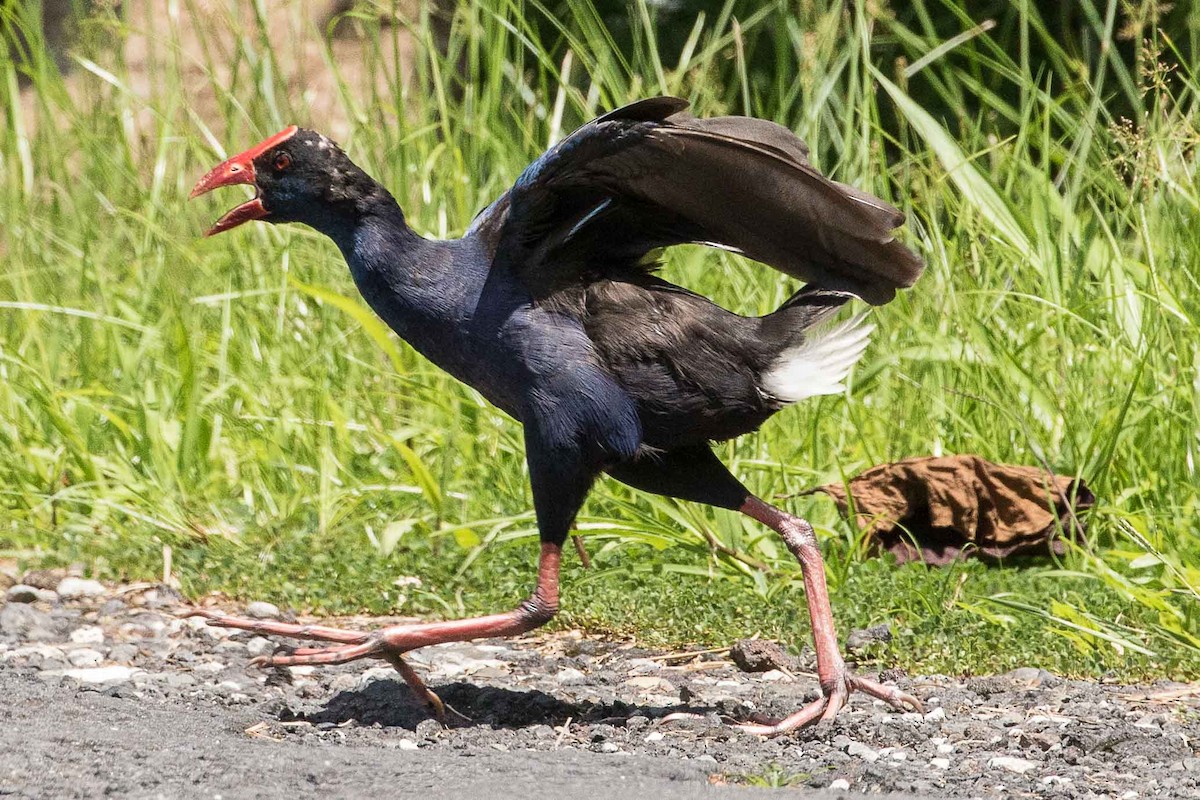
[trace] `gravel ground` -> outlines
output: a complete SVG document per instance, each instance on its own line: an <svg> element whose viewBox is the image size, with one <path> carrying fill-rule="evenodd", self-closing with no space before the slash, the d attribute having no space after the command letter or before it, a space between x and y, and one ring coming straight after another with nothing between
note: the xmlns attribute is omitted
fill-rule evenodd
<svg viewBox="0 0 1200 800"><path fill-rule="evenodd" d="M397 788L436 789L438 796L504 796L551 788L557 796L604 797L650 792L666 797L748 792L743 786L790 786L822 796L894 793L941 797L1200 797L1200 685L1124 686L1065 680L1035 668L977 678L884 676L925 701L927 714L902 713L858 696L833 722L769 741L721 725L720 716L781 715L816 697L816 683L804 660L779 655L760 645L698 654L657 652L569 633L439 646L409 654L410 661L446 702L471 720L446 729L432 720L392 669L372 663L265 671L247 666L251 657L275 651L278 642L177 617L183 599L163 585L106 586L54 572L26 573L0 606L0 683L8 718L0 727L0 795L22 797L196 797L361 796ZM265 602L226 610L269 618L289 616ZM394 619L360 618L335 621L346 627L376 627ZM659 718L682 709L701 713L702 718L662 724ZM865 642L881 632L855 632L851 643ZM737 666L783 667L755 674Z"/></svg>

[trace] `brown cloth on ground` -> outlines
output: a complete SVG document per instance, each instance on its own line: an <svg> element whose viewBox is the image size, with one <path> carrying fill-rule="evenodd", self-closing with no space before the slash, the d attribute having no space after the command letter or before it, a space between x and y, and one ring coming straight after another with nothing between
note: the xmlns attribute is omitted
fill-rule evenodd
<svg viewBox="0 0 1200 800"><path fill-rule="evenodd" d="M871 468L849 482L857 524L868 531L874 553L883 550L893 553L900 563L918 559L932 565L945 565L966 554L1000 559L1014 555L1062 553L1065 545L1058 535L1061 530L1077 540L1081 534L1075 513L1092 506L1096 499L1082 480L1052 474L1040 468L994 464L974 455L914 458ZM845 484L835 482L805 493L824 492L834 499L843 515L847 515L850 505Z"/></svg>

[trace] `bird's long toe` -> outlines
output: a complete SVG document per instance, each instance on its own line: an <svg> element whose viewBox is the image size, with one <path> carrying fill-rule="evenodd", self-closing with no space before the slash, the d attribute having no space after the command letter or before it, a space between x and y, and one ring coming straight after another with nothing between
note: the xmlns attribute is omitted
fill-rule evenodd
<svg viewBox="0 0 1200 800"><path fill-rule="evenodd" d="M832 689L799 710L781 719L766 721L727 721L732 728L751 734L770 737L791 733L818 721L832 720L848 703L850 694L858 691L880 699L901 710L912 710L923 713L924 707L919 699L894 687L886 686L870 679L856 676L846 672ZM661 722L666 723L683 719L701 718L702 715L690 713L676 713L664 717Z"/></svg>
<svg viewBox="0 0 1200 800"><path fill-rule="evenodd" d="M182 617L203 617L209 625L248 631L260 635L274 635L292 638L335 642L343 644L360 644L370 639L370 634L318 625L303 624L239 617L207 609L192 608L182 613Z"/></svg>
<svg viewBox="0 0 1200 800"><path fill-rule="evenodd" d="M364 643L343 645L325 648L300 648L288 653L257 657L251 660L250 665L266 668L290 666L323 665L341 664L364 658L381 655L381 646L378 641L369 638Z"/></svg>
<svg viewBox="0 0 1200 800"><path fill-rule="evenodd" d="M885 701L894 707L901 710L910 710L920 713L925 713L924 704L916 697L893 686L886 686L870 679L858 676L849 676L849 681L853 689Z"/></svg>

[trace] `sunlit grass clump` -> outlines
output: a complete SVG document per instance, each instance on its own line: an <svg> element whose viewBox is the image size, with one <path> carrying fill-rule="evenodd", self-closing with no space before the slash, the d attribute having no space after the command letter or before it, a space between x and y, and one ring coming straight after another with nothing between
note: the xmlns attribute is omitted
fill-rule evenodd
<svg viewBox="0 0 1200 800"><path fill-rule="evenodd" d="M819 495L785 501L814 521L825 544L840 627L892 622L898 635L879 662L956 673L1035 663L1074 674L1196 675L1200 661L1200 240L1196 113L1200 85L1169 39L1147 26L1132 63L1120 60L1111 18L1078 43L1059 43L1025 4L1014 1L1002 30L945 0L918 13L959 15L955 37L827 0L697 18L680 53L660 55L650 8L634 7L632 48L618 48L588 4L573 2L551 49L520 3L463 4L446 26L425 15L384 25L372 10L348 21L361 40L334 39L289 6L236 18L184 1L160 17L122 21L105 11L84 25L64 80L32 32L21 45L29 57L0 64L0 548L23 562L81 562L103 577L159 575L166 551L185 590L270 598L318 612L385 611L455 615L510 605L532 582L533 530L519 426L398 342L363 306L334 248L307 230L253 226L211 242L198 235L223 208L185 200L192 181L220 158L292 122L330 128L356 160L392 189L415 228L431 236L455 236L547 146L596 113L653 93L686 96L697 114L747 113L777 120L800 133L823 171L888 198L908 214L907 238L930 265L917 287L871 315L879 328L846 396L814 399L719 452L756 492L790 494L900 457L963 452L1085 478L1099 499L1082 546L1057 563L934 570L863 559L864 541ZM724 513L643 496L603 481L579 521L594 569L567 571L564 622L666 642L718 642L756 632L799 643L806 637L799 569L769 533ZM724 254L684 247L670 258L667 276L746 314L770 311L795 289L783 276ZM9 38L29 14L0 8Z"/></svg>

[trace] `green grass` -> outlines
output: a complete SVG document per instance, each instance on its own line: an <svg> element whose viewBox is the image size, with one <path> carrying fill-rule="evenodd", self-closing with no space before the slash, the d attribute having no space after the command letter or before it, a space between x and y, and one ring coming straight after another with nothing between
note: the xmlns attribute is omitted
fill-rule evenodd
<svg viewBox="0 0 1200 800"><path fill-rule="evenodd" d="M918 25L823 0L699 20L680 60L659 58L645 13L633 13L633 53L621 56L586 3L575 2L566 29L570 57L540 49L522 6L498 2L456 12L447 52L437 50L428 20L385 28L363 15L366 46L353 70L327 56L350 133L342 139L352 156L393 190L415 228L434 236L455 235L551 141L605 108L664 90L693 100L697 114L750 113L782 121L808 141L822 170L888 197L909 214L908 239L930 263L919 285L872 315L879 328L846 396L817 399L778 417L720 453L758 493L791 493L905 456L963 452L1085 477L1100 500L1089 516L1088 545L1052 564L934 570L863 559L861 536L820 496L785 501L816 524L827 553L839 629L891 621L899 635L876 659L916 670L981 672L1034 663L1074 675L1200 675L1200 241L1196 114L1200 80L1185 67L1158 69L1177 42L1149 28L1135 64L1118 61L1107 5L1081 42L1057 42L1024 2L1012 1L1019 37L993 38L950 0L916 4ZM531 585L535 544L519 427L373 323L332 246L305 229L252 226L210 241L197 236L231 200L185 202L192 181L221 157L309 114L304 96L284 79L288 62L263 33L280 22L262 10L227 52L211 47L196 65L169 16L154 22L150 91L137 91L127 63L102 42L130 33L120 20L102 17L86 25L71 80L87 89L75 102L35 40L29 62L0 64L0 551L28 563L81 562L103 578L159 575L167 546L185 590L269 599L318 612L393 611L452 616L511 606ZM596 569L567 568L563 624L636 636L649 642L719 644L752 632L802 643L807 631L799 571L770 535L730 514L635 495L605 480L580 519ZM745 313L769 311L794 289L784 277L729 256L686 247L672 257L667 275ZM919 20L958 14L965 35L948 41ZM198 65L215 99L198 110L185 88ZM406 29L416 41L412 64L390 65ZM1109 114L1113 97L1136 110L1130 123ZM708 534L768 572L710 548ZM32 95L19 96L17 69L32 78Z"/></svg>

